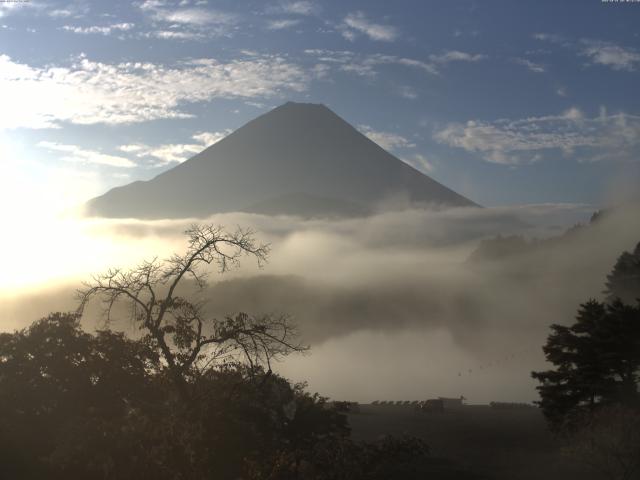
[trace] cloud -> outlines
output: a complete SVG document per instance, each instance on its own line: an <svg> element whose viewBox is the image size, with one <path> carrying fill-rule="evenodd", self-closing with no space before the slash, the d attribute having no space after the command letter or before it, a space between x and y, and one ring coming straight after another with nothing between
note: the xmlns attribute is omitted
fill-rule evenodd
<svg viewBox="0 0 640 480"><path fill-rule="evenodd" d="M192 138L207 147L213 145L227 136L231 133L231 129L227 129L227 130L215 132L203 132L195 134Z"/></svg>
<svg viewBox="0 0 640 480"><path fill-rule="evenodd" d="M416 68L424 71L431 74L438 74L437 68L433 65L428 63L421 60L412 59L403 57L399 57L386 55L375 55L371 57L371 61L381 63L388 63L401 65Z"/></svg>
<svg viewBox="0 0 640 480"><path fill-rule="evenodd" d="M401 160L417 169L427 173L434 171L434 166L432 162L425 156L421 154L413 154L415 155L401 157Z"/></svg>
<svg viewBox="0 0 640 480"><path fill-rule="evenodd" d="M317 58L317 60L323 62L328 65L336 65L339 70L366 77L375 77L378 73L378 67L382 65L397 65L416 69L432 75L438 75L438 69L434 64L415 59L391 55L377 54L361 54L350 51L338 51L319 49L308 49L304 52Z"/></svg>
<svg viewBox="0 0 640 480"><path fill-rule="evenodd" d="M540 33L535 33L531 36L536 40L543 41L553 43L563 43L566 41L564 37L558 34L553 33L549 33L539 32Z"/></svg>
<svg viewBox="0 0 640 480"><path fill-rule="evenodd" d="M22 12L26 10L41 10L46 6L42 3L37 1L2 1L0 4L0 18L8 16L13 14Z"/></svg>
<svg viewBox="0 0 640 480"><path fill-rule="evenodd" d="M156 146L151 146L144 144L132 144L122 145L118 147L120 151L133 154L138 158L151 157L161 161L154 166L164 165L174 162L181 163L196 154L201 152L205 148L216 143L231 133L230 129L218 132L202 132L194 134L191 138L198 143L182 144L164 144Z"/></svg>
<svg viewBox="0 0 640 480"><path fill-rule="evenodd" d="M545 33L538 33L533 35L535 39L552 43L558 44L577 53L582 57L586 57L589 61L588 65L592 66L597 65L607 67L617 71L634 71L640 63L640 53L637 49L624 47L608 41L589 39L582 39L579 41L570 40L560 35Z"/></svg>
<svg viewBox="0 0 640 480"><path fill-rule="evenodd" d="M147 35L167 39L194 40L198 39L231 35L234 28L240 20L238 15L224 11L197 6L185 6L184 1L176 5L168 2L155 0L147 0L139 5L140 10L144 13L156 24L165 24L158 30Z"/></svg>
<svg viewBox="0 0 640 480"><path fill-rule="evenodd" d="M114 32L128 31L135 27L135 24L131 23L119 23L106 26L96 26L84 27L72 26L66 25L62 27L63 30L71 32L78 34L96 34L109 35Z"/></svg>
<svg viewBox="0 0 640 480"><path fill-rule="evenodd" d="M50 16L54 18L66 18L74 16L74 12L70 9L68 8L64 8L62 9L58 9L52 10L47 14Z"/></svg>
<svg viewBox="0 0 640 480"><path fill-rule="evenodd" d="M235 15L223 12L198 8L187 8L189 9L167 10L154 10L153 19L169 23L175 23L199 26L214 25L228 25L236 23L237 19Z"/></svg>
<svg viewBox="0 0 640 480"><path fill-rule="evenodd" d="M583 46L581 54L589 58L592 64L605 66L620 71L634 71L640 62L640 53L636 50L619 46L610 42L587 40L582 41Z"/></svg>
<svg viewBox="0 0 640 480"><path fill-rule="evenodd" d="M474 153L478 153L488 162L511 165L531 163L542 159L563 156L582 161L598 161L602 160L623 161L637 161L640 153L640 116L621 113L610 115L603 111L599 116L591 118L586 117L576 108L571 108L562 114L513 120L502 119L492 122L470 121L465 124L453 123L435 133L434 137L438 142Z"/></svg>
<svg viewBox="0 0 640 480"><path fill-rule="evenodd" d="M114 167L131 168L137 165L128 159L120 156L109 155L93 150L85 149L75 145L61 144L56 142L42 141L37 144L37 146L50 150L63 153L62 160L73 162L94 164L105 165Z"/></svg>
<svg viewBox="0 0 640 480"><path fill-rule="evenodd" d="M283 14L307 16L315 15L320 11L320 7L316 2L305 0L299 0L301 1L282 2L276 5L272 5L267 8L267 13Z"/></svg>
<svg viewBox="0 0 640 480"><path fill-rule="evenodd" d="M541 64L533 62L527 59L523 58L514 58L513 61L518 64L524 66L531 71L535 73L544 73L546 70L545 66Z"/></svg>
<svg viewBox="0 0 640 480"><path fill-rule="evenodd" d="M400 148L414 148L415 144L412 143L407 139L399 134L374 130L369 125L359 125L358 129L371 140L383 148L389 151Z"/></svg>
<svg viewBox="0 0 640 480"><path fill-rule="evenodd" d="M201 26L215 24L231 24L236 23L238 17L234 14L212 9L197 7L189 7L175 6L167 2L155 0L146 0L138 6L144 12L151 15L152 19L160 22L173 23Z"/></svg>
<svg viewBox="0 0 640 480"><path fill-rule="evenodd" d="M385 65L397 65L416 69L432 75L439 75L441 66L454 62L476 62L486 59L487 55L479 54L474 54L458 51L448 51L438 55L430 55L428 61L417 59L384 54L363 54L347 50L339 51L320 49L306 49L305 53L316 57L320 61L337 66L339 70L366 77L375 77L378 73L378 67ZM409 94L408 98L412 98L410 88L405 88L405 93ZM402 96L402 90L398 91Z"/></svg>
<svg viewBox="0 0 640 480"><path fill-rule="evenodd" d="M58 8L51 10L47 10L47 15L51 17L56 19L63 18L81 18L85 16L89 13L89 4L74 3L76 4L70 4L62 8Z"/></svg>
<svg viewBox="0 0 640 480"><path fill-rule="evenodd" d="M127 124L167 118L187 118L192 116L183 108L188 104L210 101L217 98L263 99L276 96L286 91L301 92L307 88L309 77L302 68L279 56L261 55L224 62L213 59L199 59L187 60L170 66L153 63L132 62L112 64L91 61L85 57L80 57L70 65L37 67L15 62L7 55L0 55L0 129L23 128L57 128L63 122L78 124Z"/></svg>
<svg viewBox="0 0 640 480"><path fill-rule="evenodd" d="M290 28L296 26L300 24L300 20L294 19L281 19L279 20L270 20L267 25L267 29L272 30L281 30Z"/></svg>
<svg viewBox="0 0 640 480"><path fill-rule="evenodd" d="M144 36L149 38L150 37L162 39L179 40L203 40L207 38L207 35L198 32L188 31L166 30L158 30L151 32L147 32Z"/></svg>
<svg viewBox="0 0 640 480"><path fill-rule="evenodd" d="M345 38L351 41L359 34L364 34L371 40L388 42L393 41L398 37L398 30L392 26L379 24L369 21L363 12L359 11L347 15L340 27L341 32Z"/></svg>
<svg viewBox="0 0 640 480"><path fill-rule="evenodd" d="M405 85L401 85L403 86L400 86L395 89L398 95L403 98L410 100L414 100L418 98L418 94L415 89L415 88Z"/></svg>
<svg viewBox="0 0 640 480"><path fill-rule="evenodd" d="M432 62L443 64L454 62L477 62L483 60L487 58L487 56L483 54L472 54L455 50L451 50L438 55L430 55L429 58Z"/></svg>

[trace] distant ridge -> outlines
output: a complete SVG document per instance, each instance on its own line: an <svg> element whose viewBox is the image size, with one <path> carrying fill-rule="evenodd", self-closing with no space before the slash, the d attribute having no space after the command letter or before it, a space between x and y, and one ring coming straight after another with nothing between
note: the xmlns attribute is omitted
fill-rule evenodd
<svg viewBox="0 0 640 480"><path fill-rule="evenodd" d="M289 102L251 121L228 136L181 164L147 181L139 181L113 189L87 203L88 215L106 217L165 218L205 217L211 214L234 211L309 216L350 216L365 215L390 198L397 197L406 199L405 205L472 206L476 204L444 186L393 156L358 131L324 105Z"/></svg>

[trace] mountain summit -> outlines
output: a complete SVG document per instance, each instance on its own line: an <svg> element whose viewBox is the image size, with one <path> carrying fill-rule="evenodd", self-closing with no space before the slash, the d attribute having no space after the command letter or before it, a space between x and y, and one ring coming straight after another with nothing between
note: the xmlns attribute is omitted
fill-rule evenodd
<svg viewBox="0 0 640 480"><path fill-rule="evenodd" d="M409 204L452 206L471 206L475 204L403 162L383 149L323 105L289 102L253 120L218 142L181 164L147 181L138 181L112 190L87 202L89 215L109 217L166 218L203 217L214 213L241 211L271 214L290 214L307 216L328 215L355 215L366 214L390 198L401 198Z"/></svg>

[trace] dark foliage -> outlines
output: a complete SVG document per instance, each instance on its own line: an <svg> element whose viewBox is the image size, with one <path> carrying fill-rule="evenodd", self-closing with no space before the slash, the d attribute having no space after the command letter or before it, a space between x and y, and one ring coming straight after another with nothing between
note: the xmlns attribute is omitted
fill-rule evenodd
<svg viewBox="0 0 640 480"><path fill-rule="evenodd" d="M322 396L308 394L302 385L293 385L277 375L246 364L228 363L197 376L189 376L190 403L184 402L154 345L146 339L132 340L107 330L91 334L82 331L77 315L56 313L35 323L26 330L0 335L0 461L4 478L37 479L231 479L242 478L258 480L423 478L418 475L429 465L426 446L417 439L388 439L368 445L350 440L346 417L337 404L330 404Z"/></svg>
<svg viewBox="0 0 640 480"><path fill-rule="evenodd" d="M596 411L602 407L620 404L630 408L640 408L640 396L638 389L640 372L640 242L633 253L624 252L618 259L606 282L607 303L592 300L580 305L575 322L572 326L553 325L544 350L547 360L554 365L555 369L531 373L542 384L537 387L541 397L540 406L554 431L572 431L582 428ZM637 299L629 305L624 300ZM591 221L598 221L597 217Z"/></svg>
<svg viewBox="0 0 640 480"><path fill-rule="evenodd" d="M81 331L77 315L56 313L35 323L28 329L12 334L0 334L0 458L4 472L11 478L53 478L78 477L81 472L92 472L101 478L108 473L112 465L119 464L122 468L144 448L135 438L134 431L122 436L124 429L135 428L131 420L137 410L144 409L158 398L162 379L153 375L158 369L158 355L143 342L134 342L117 333L103 330L92 336Z"/></svg>
<svg viewBox="0 0 640 480"><path fill-rule="evenodd" d="M554 430L572 429L583 423L584 416L594 412L597 408L614 403L637 405L640 367L640 306L628 306L617 300L609 305L592 300L580 306L575 322L572 326L551 325L552 332L543 348L547 359L555 368L551 370L531 373L542 384L538 388L541 398L539 404Z"/></svg>
<svg viewBox="0 0 640 480"><path fill-rule="evenodd" d="M617 298L626 303L633 304L640 299L640 241L636 246L633 252L624 252L618 259L612 271L607 277L605 293L609 302L613 301Z"/></svg>
<svg viewBox="0 0 640 480"><path fill-rule="evenodd" d="M561 245L566 242L579 237L588 233L592 227L601 225L603 220L611 215L611 210L601 210L593 213L588 224L577 223L559 235L546 238L527 238L521 235L500 235L482 240L474 251L470 255L468 260L472 263L481 263L485 262L489 263L510 258L515 258L544 251Z"/></svg>
<svg viewBox="0 0 640 480"><path fill-rule="evenodd" d="M640 478L640 410L619 405L611 405L600 409L585 419L584 424L572 435L563 452L578 462L596 471L605 478L612 479L631 480Z"/></svg>
<svg viewBox="0 0 640 480"><path fill-rule="evenodd" d="M492 238L482 240L477 247L471 254L468 260L472 262L493 261L502 259L509 256L521 254L529 251L533 248L531 243L521 235L511 235L505 236L499 235Z"/></svg>

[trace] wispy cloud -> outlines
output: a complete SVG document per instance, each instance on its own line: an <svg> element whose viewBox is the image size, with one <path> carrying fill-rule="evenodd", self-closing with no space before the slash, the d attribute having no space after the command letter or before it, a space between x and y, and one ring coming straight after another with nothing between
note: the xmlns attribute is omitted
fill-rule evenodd
<svg viewBox="0 0 640 480"><path fill-rule="evenodd" d="M53 151L60 152L64 155L60 158L66 161L82 163L86 163L104 165L115 167L133 168L137 165L127 158L106 154L93 150L83 148L76 145L63 144L55 142L42 141L37 144L37 146Z"/></svg>
<svg viewBox="0 0 640 480"><path fill-rule="evenodd" d="M160 35L148 35L163 38L193 39L226 35L230 34L233 28L239 21L239 15L215 9L205 8L197 5L192 7L186 2L181 2L177 5L168 2L157 0L147 0L138 6L152 21L161 26L160 31L165 33ZM175 35L171 35L166 32L175 32Z"/></svg>
<svg viewBox="0 0 640 480"><path fill-rule="evenodd" d="M588 65L595 65L607 67L619 71L634 71L640 63L640 53L637 49L621 46L613 42L594 39L590 39L584 38L578 41L568 39L558 34L546 33L537 33L532 36L537 40L558 44L575 52L582 57L586 57L589 61Z"/></svg>
<svg viewBox="0 0 640 480"><path fill-rule="evenodd" d="M599 65L609 67L615 70L633 71L640 63L640 53L636 50L622 47L613 43L609 42L589 40L582 40L583 47L581 53L584 56L588 57L591 63L595 65Z"/></svg>
<svg viewBox="0 0 640 480"><path fill-rule="evenodd" d="M487 58L487 56L483 54L472 54L456 50L452 50L436 55L434 54L429 56L430 60L435 63L444 64L452 62L477 62L483 60Z"/></svg>
<svg viewBox="0 0 640 480"><path fill-rule="evenodd" d="M272 30L281 30L290 28L296 26L300 24L300 20L296 19L280 19L278 20L270 20L267 24L267 29Z"/></svg>
<svg viewBox="0 0 640 480"><path fill-rule="evenodd" d="M196 31L170 30L155 30L157 31L147 32L142 36L161 39L176 40L203 40L207 38L207 35Z"/></svg>
<svg viewBox="0 0 640 480"><path fill-rule="evenodd" d="M432 75L440 74L440 68L452 62L478 62L488 57L482 54L473 54L457 51L450 51L437 55L430 55L427 61L418 59L381 54L362 54L351 51L338 51L315 49L309 49L304 52L315 57L326 65L332 65L341 71L355 74L359 76L372 78L378 75L380 65L396 65L419 70ZM406 98L416 98L415 92L409 87L405 87L397 92Z"/></svg>
<svg viewBox="0 0 640 480"><path fill-rule="evenodd" d="M434 165L425 155L417 153L409 156L404 156L400 157L401 160L417 169L427 173L434 171Z"/></svg>
<svg viewBox="0 0 640 480"><path fill-rule="evenodd" d="M375 23L369 20L363 12L359 11L347 15L339 28L346 39L350 40L354 40L358 34L363 34L372 40L389 42L395 40L399 35L397 28L392 26Z"/></svg>
<svg viewBox="0 0 640 480"><path fill-rule="evenodd" d="M317 57L317 59L327 65L335 65L339 70L356 74L360 76L373 77L377 75L378 71L377 67L381 65L398 65L417 69L432 75L438 74L438 69L434 64L420 60L392 55L374 54L364 55L350 51L337 51L317 49L307 49L304 53Z"/></svg>
<svg viewBox="0 0 640 480"><path fill-rule="evenodd" d="M26 10L41 10L45 5L38 1L2 1L0 4L0 18L8 16L12 14L19 13Z"/></svg>
<svg viewBox="0 0 640 480"><path fill-rule="evenodd" d="M78 34L95 34L110 35L111 33L118 32L128 31L134 28L136 24L130 23L120 23L104 26L94 26L86 27L72 26L66 25L62 27L63 30Z"/></svg>
<svg viewBox="0 0 640 480"><path fill-rule="evenodd" d="M139 143L133 144L122 145L117 148L121 151L132 154L139 158L148 157L152 157L159 161L154 165L164 165L174 162L180 163L200 152L205 148L216 143L228 135L232 131L228 130L217 132L201 132L193 135L192 138L196 143L180 144L165 144L154 146Z"/></svg>
<svg viewBox="0 0 640 480"><path fill-rule="evenodd" d="M591 118L585 117L577 108L571 108L562 114L513 120L502 119L492 122L470 121L465 124L453 123L436 132L434 137L438 142L478 154L488 162L511 165L531 163L547 158L566 157L581 161L600 161L604 160L637 161L640 156L640 116L622 113L610 115L603 110L599 116Z"/></svg>
<svg viewBox="0 0 640 480"><path fill-rule="evenodd" d="M298 15L307 16L314 15L320 12L321 8L316 2L307 0L302 0L298 1L284 1L267 7L267 13L279 14Z"/></svg>
<svg viewBox="0 0 640 480"><path fill-rule="evenodd" d="M61 8L57 8L53 9L47 11L47 15L53 18L81 18L86 16L89 12L89 7L87 4L75 3Z"/></svg>
<svg viewBox="0 0 640 480"><path fill-rule="evenodd" d="M537 73L544 73L546 70L545 66L543 65L524 58L514 58L513 61L515 63L521 65L525 67L532 72Z"/></svg>
<svg viewBox="0 0 640 480"><path fill-rule="evenodd" d="M414 88L410 86L406 85L401 85L403 86L396 87L395 92L401 97L410 100L414 100L418 98L418 94Z"/></svg>
<svg viewBox="0 0 640 480"><path fill-rule="evenodd" d="M554 43L563 43L567 40L561 35L554 33L537 32L539 33L533 33L532 37L537 40L542 41Z"/></svg>
<svg viewBox="0 0 640 480"><path fill-rule="evenodd" d="M200 26L211 25L227 25L235 23L237 19L235 15L223 12L198 8L186 8L188 9L166 10L155 10L153 15L154 19L165 22Z"/></svg>
<svg viewBox="0 0 640 480"><path fill-rule="evenodd" d="M358 129L371 140L386 150L391 151L397 149L415 148L415 145L402 135L390 132L378 131L367 125L359 125Z"/></svg>
<svg viewBox="0 0 640 480"><path fill-rule="evenodd" d="M6 55L0 55L0 102L2 109L0 116L0 129L21 128L57 128L62 121L78 124L112 124L133 123L165 118L186 118L192 115L183 109L187 104L210 101L217 98L263 99L275 96L284 91L299 92L307 88L309 76L302 68L278 56L256 56L224 62L213 59L194 59L169 66L152 63L127 63L109 64L97 62L81 57L69 66L34 67L14 61Z"/></svg>

